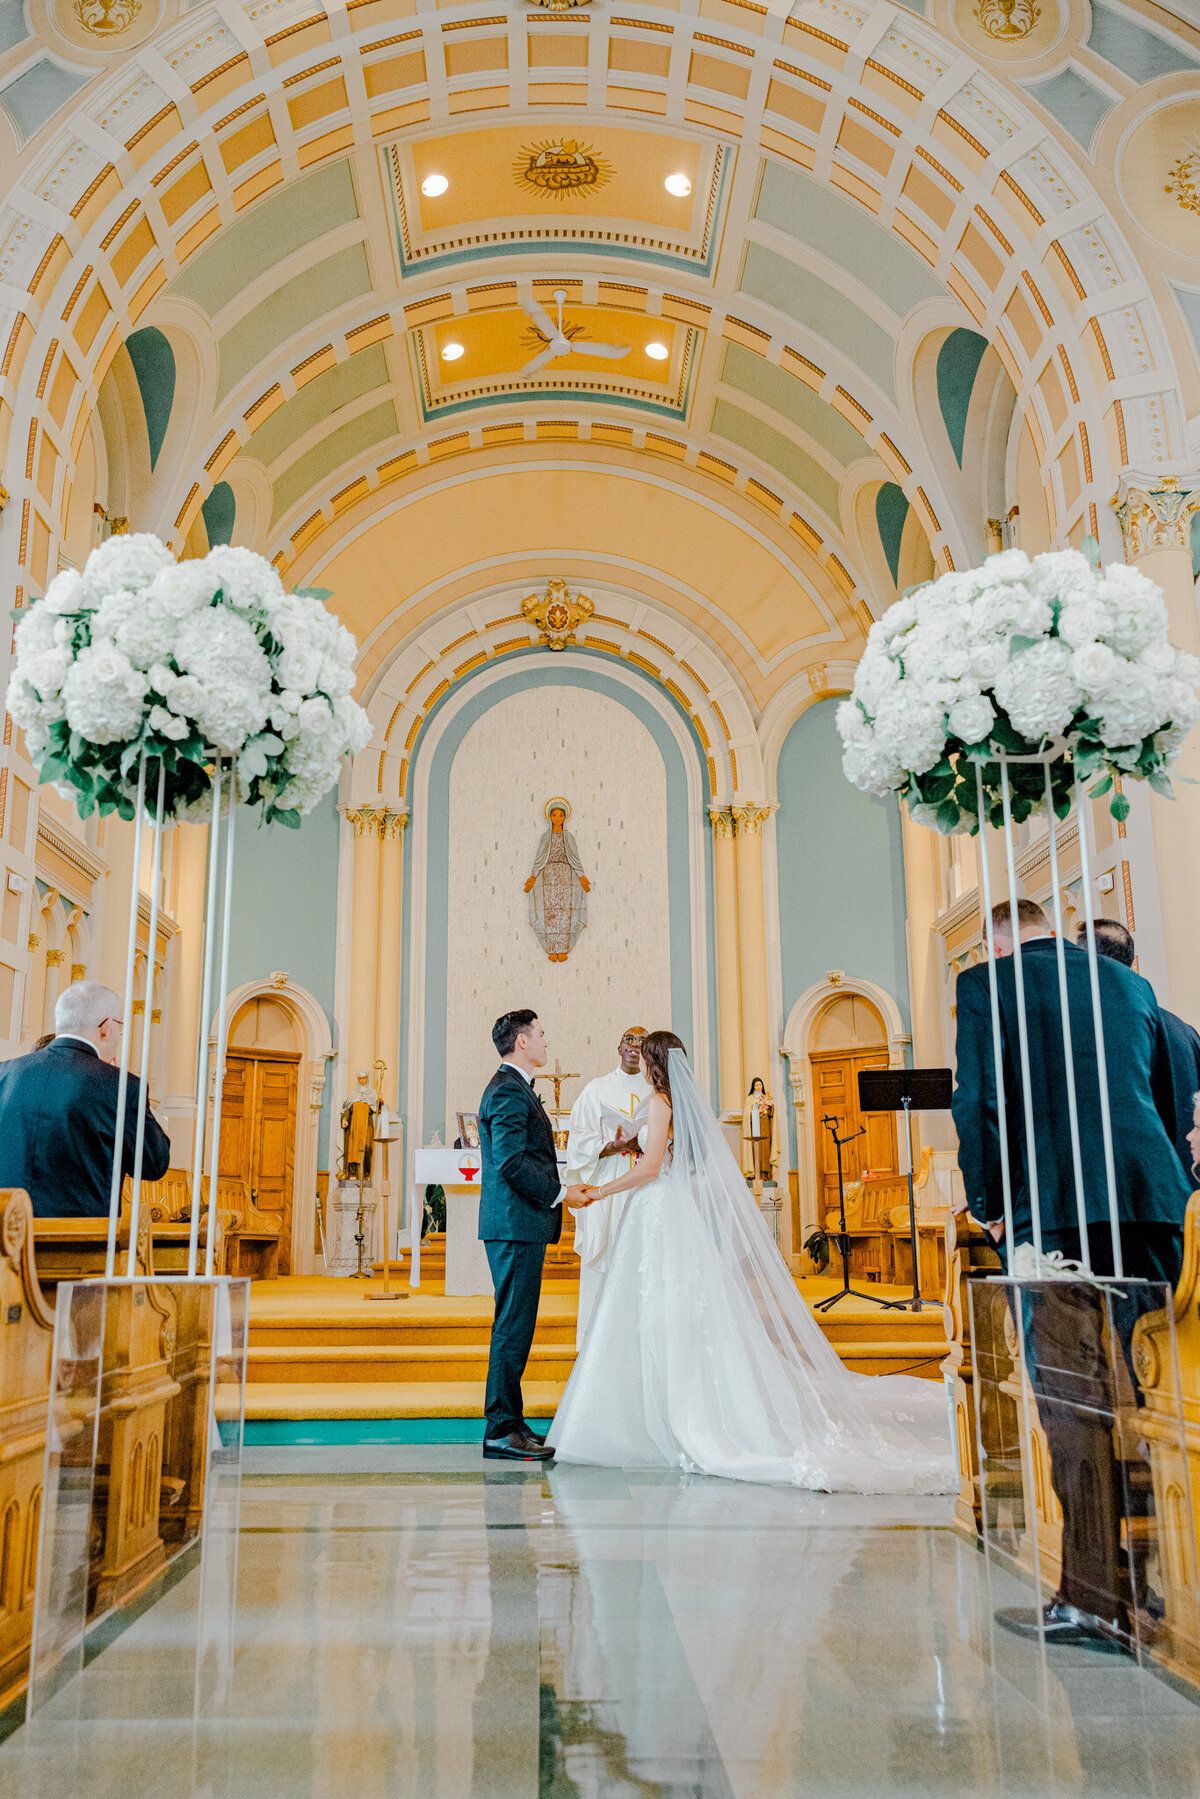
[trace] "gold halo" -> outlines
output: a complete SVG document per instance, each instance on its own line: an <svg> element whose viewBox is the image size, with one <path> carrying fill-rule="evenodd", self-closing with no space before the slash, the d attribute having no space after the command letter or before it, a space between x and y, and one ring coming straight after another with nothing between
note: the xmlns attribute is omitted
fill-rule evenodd
<svg viewBox="0 0 1200 1799"><path fill-rule="evenodd" d="M572 807L564 796L554 796L546 802L543 814L545 820L549 823L552 810L558 808L564 810L565 814L564 824L572 814Z"/></svg>

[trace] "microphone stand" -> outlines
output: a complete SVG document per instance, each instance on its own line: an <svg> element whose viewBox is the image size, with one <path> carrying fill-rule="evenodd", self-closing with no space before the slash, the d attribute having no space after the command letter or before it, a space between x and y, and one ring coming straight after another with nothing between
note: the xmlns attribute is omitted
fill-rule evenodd
<svg viewBox="0 0 1200 1799"><path fill-rule="evenodd" d="M846 1230L845 1195L842 1150L845 1145L865 1133L865 1126L843 1138L838 1136L838 1120L827 1113L821 1122L829 1129L836 1151L839 1200L839 1231L836 1238L842 1260L842 1290L817 1303L813 1309L819 1311L827 1311L847 1296L853 1296L889 1309L903 1308L904 1302L886 1300L879 1296L853 1289L849 1282L848 1259L849 1240Z"/></svg>

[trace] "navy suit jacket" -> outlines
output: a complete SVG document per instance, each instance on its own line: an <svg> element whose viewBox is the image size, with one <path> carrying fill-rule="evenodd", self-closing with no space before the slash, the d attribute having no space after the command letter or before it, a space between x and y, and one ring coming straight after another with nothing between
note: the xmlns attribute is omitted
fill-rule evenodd
<svg viewBox="0 0 1200 1799"><path fill-rule="evenodd" d="M1173 1133L1176 1149L1190 1184L1194 1184L1192 1177L1193 1156L1187 1137L1193 1126L1194 1099L1200 1088L1200 1033L1184 1020L1165 1008L1160 1009L1167 1040L1174 1096L1175 1119Z"/></svg>
<svg viewBox="0 0 1200 1799"><path fill-rule="evenodd" d="M485 1090L479 1109L480 1143L482 1164L479 1236L482 1241L557 1243L562 1233L562 1208L555 1203L561 1188L551 1121L532 1086L517 1068L502 1063Z"/></svg>
<svg viewBox="0 0 1200 1799"><path fill-rule="evenodd" d="M0 1064L0 1186L26 1189L36 1217L107 1216L109 1212L119 1070L102 1061L94 1048L79 1040L56 1040L42 1050ZM143 1179L158 1180L167 1172L171 1144L147 1109L143 1150ZM124 1124L123 1176L133 1172L139 1081L129 1075Z"/></svg>
<svg viewBox="0 0 1200 1799"><path fill-rule="evenodd" d="M1154 991L1144 977L1103 956L1098 965L1119 1214L1122 1221L1181 1225L1191 1189L1175 1150L1175 1102L1166 1032ZM1041 1225L1044 1232L1068 1232L1078 1229L1055 943L1048 937L1022 945ZM964 970L956 982L957 1081L952 1110L959 1139L959 1162L969 1206L980 1220L1001 1218L1003 1211L988 972L983 964ZM1064 945L1087 1219L1092 1223L1109 1218L1087 953L1076 946ZM1031 1239L1030 1192L1018 1042L1014 963L1010 956L997 963L1008 1146L1016 1243Z"/></svg>

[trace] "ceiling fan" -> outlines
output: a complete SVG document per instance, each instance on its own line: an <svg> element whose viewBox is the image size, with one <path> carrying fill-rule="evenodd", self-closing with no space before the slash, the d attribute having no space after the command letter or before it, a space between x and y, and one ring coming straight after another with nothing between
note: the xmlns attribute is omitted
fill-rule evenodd
<svg viewBox="0 0 1200 1799"><path fill-rule="evenodd" d="M547 345L518 372L522 377L539 371L553 360L573 352L603 358L619 359L629 354L630 346L598 343L569 337L563 325L563 307L567 297L566 292L560 289L554 292L554 299L557 305L558 320L556 325L545 308L535 299L523 309L540 335L548 340Z"/></svg>

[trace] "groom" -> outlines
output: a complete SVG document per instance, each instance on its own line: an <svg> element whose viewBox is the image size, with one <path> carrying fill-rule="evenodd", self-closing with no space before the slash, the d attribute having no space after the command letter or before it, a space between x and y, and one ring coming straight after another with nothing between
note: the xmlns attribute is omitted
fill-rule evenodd
<svg viewBox="0 0 1200 1799"><path fill-rule="evenodd" d="M549 1459L552 1453L524 1422L521 1380L534 1337L546 1244L560 1240L563 1200L575 1207L589 1203L583 1187L561 1185L551 1123L532 1086L533 1073L548 1060L544 1031L534 1011L524 1008L500 1016L491 1033L501 1061L481 1100L479 1115L482 1166L479 1235L484 1244L495 1289L495 1314L491 1337L485 1404L484 1457L524 1461Z"/></svg>

